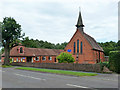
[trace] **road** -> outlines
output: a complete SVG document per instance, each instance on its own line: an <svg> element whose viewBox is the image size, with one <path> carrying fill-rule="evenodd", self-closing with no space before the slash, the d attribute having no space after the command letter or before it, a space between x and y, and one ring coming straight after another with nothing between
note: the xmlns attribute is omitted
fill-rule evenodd
<svg viewBox="0 0 120 90"><path fill-rule="evenodd" d="M5 88L89 88L93 90L93 88L118 88L118 75L116 74L100 74L96 76L85 76L79 77L71 76L59 75L47 73L34 72L32 71L19 70L12 68L3 68L1 72L2 72L2 87Z"/></svg>

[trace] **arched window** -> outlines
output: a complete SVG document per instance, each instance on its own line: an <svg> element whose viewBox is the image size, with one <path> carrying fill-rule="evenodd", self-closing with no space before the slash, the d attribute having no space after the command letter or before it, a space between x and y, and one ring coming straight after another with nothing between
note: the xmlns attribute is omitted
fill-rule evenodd
<svg viewBox="0 0 120 90"><path fill-rule="evenodd" d="M76 45L74 41L74 52L75 54L75 50L76 46L75 48Z"/></svg>
<svg viewBox="0 0 120 90"><path fill-rule="evenodd" d="M77 40L77 53L79 53L79 40Z"/></svg>
<svg viewBox="0 0 120 90"><path fill-rule="evenodd" d="M81 43L81 55L83 53L83 49L82 42Z"/></svg>
<svg viewBox="0 0 120 90"><path fill-rule="evenodd" d="M23 49L24 48L20 47L20 53L23 53Z"/></svg>

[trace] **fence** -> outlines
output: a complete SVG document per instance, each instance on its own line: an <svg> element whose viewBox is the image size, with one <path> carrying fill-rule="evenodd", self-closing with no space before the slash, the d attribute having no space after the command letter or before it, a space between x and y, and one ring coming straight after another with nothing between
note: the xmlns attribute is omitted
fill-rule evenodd
<svg viewBox="0 0 120 90"><path fill-rule="evenodd" d="M54 69L67 70L80 71L95 72L102 72L101 68L99 64L80 64L68 63L70 64L64 63L12 63L12 65L17 66L33 67L41 68Z"/></svg>

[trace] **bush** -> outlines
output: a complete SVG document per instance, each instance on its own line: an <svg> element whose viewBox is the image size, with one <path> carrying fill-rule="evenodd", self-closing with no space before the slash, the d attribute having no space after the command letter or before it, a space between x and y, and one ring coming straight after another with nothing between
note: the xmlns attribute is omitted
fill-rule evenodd
<svg viewBox="0 0 120 90"><path fill-rule="evenodd" d="M116 72L116 73L120 73L120 51L111 51L109 54L109 60L110 70Z"/></svg>
<svg viewBox="0 0 120 90"><path fill-rule="evenodd" d="M59 63L73 63L75 61L73 57L72 58L72 54L69 54L64 52L62 53L58 56L57 57Z"/></svg>
<svg viewBox="0 0 120 90"><path fill-rule="evenodd" d="M12 59L10 57L9 62L10 60L10 65L12 63Z"/></svg>
<svg viewBox="0 0 120 90"><path fill-rule="evenodd" d="M109 68L109 62L101 62L97 64L100 64L101 68L102 71L104 66L108 68Z"/></svg>

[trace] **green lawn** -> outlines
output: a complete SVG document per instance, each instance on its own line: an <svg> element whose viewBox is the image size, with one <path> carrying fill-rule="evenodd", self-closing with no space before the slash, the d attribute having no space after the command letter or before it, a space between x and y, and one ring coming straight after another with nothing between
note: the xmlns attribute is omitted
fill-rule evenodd
<svg viewBox="0 0 120 90"><path fill-rule="evenodd" d="M27 70L34 71L36 71L45 72L59 74L68 75L81 76L95 76L98 75L94 73L90 73L76 72L70 71L58 70L44 69L35 68L25 67L19 67L15 69Z"/></svg>
<svg viewBox="0 0 120 90"><path fill-rule="evenodd" d="M8 65L2 65L3 68L13 67L14 66Z"/></svg>

